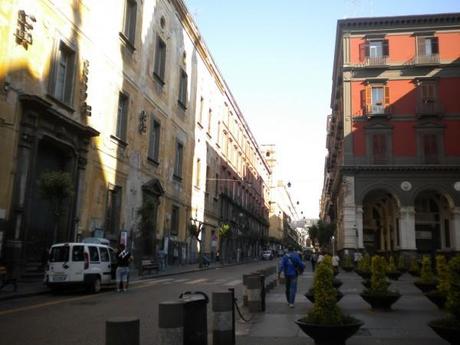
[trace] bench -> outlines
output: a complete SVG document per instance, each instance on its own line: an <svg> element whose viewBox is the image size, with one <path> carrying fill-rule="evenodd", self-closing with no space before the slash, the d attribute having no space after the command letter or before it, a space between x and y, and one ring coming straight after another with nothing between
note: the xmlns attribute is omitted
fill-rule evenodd
<svg viewBox="0 0 460 345"><path fill-rule="evenodd" d="M142 259L141 262L141 266L140 275L144 275L144 274L147 270L149 273L153 270L157 270L155 271L159 272L159 265L157 261L152 259Z"/></svg>

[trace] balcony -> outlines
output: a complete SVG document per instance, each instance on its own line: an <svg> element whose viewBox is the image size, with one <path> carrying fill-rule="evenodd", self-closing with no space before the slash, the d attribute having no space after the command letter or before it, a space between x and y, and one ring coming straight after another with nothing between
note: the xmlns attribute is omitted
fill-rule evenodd
<svg viewBox="0 0 460 345"><path fill-rule="evenodd" d="M414 60L414 64L420 65L419 64L427 65L438 64L440 63L439 54L433 54L429 55L420 55L415 57Z"/></svg>
<svg viewBox="0 0 460 345"><path fill-rule="evenodd" d="M418 101L416 107L416 112L417 116L421 117L422 116L440 116L443 111L443 109L441 105L437 100L431 99L426 99L424 100Z"/></svg>
<svg viewBox="0 0 460 345"><path fill-rule="evenodd" d="M365 66L372 67L382 66L386 66L387 64L387 56L372 56L374 57L367 56L369 57L365 57L363 62Z"/></svg>
<svg viewBox="0 0 460 345"><path fill-rule="evenodd" d="M387 117L392 114L391 113L391 106L385 106L381 104L374 104L370 105L366 105L366 106L363 110L363 115L365 115L369 117L377 117L382 116Z"/></svg>

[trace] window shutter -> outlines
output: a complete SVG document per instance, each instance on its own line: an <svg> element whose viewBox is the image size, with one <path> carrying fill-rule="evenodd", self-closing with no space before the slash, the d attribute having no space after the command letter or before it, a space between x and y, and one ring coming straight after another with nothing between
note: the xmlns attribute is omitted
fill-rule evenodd
<svg viewBox="0 0 460 345"><path fill-rule="evenodd" d="M389 44L388 40L383 40L382 45L383 56L387 57L388 55L389 57Z"/></svg>
<svg viewBox="0 0 460 345"><path fill-rule="evenodd" d="M433 37L431 40L432 50L432 54L438 54L439 52L439 46L438 37Z"/></svg>
<svg viewBox="0 0 460 345"><path fill-rule="evenodd" d="M390 87L386 86L384 88L384 105L387 106L390 104L390 97L389 88Z"/></svg>
<svg viewBox="0 0 460 345"><path fill-rule="evenodd" d="M424 56L425 54L425 37L421 36L418 36L417 39L417 56Z"/></svg>
<svg viewBox="0 0 460 345"><path fill-rule="evenodd" d="M371 109L372 103L372 87L369 85L367 85L365 89L365 108L366 112Z"/></svg>
<svg viewBox="0 0 460 345"><path fill-rule="evenodd" d="M361 109L362 109L364 113L365 112L366 106L366 90L364 89L360 91L360 95Z"/></svg>
<svg viewBox="0 0 460 345"><path fill-rule="evenodd" d="M367 42L359 45L360 52L359 53L359 58L360 62L364 62L365 60L369 55L369 45Z"/></svg>

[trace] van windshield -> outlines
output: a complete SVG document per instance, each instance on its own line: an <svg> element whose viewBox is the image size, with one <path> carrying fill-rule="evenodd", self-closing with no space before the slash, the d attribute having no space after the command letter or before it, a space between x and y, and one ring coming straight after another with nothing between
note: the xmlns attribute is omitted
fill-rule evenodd
<svg viewBox="0 0 460 345"><path fill-rule="evenodd" d="M50 256L49 258L49 262L65 262L69 260L69 246L60 246L58 247L53 247L51 250Z"/></svg>

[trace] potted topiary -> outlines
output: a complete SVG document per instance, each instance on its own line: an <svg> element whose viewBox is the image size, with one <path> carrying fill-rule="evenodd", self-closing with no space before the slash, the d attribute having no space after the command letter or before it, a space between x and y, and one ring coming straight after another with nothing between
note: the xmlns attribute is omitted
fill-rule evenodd
<svg viewBox="0 0 460 345"><path fill-rule="evenodd" d="M314 293L315 303L313 307L306 316L296 321L296 323L304 333L314 339L316 345L343 345L347 339L357 332L364 323L350 316L344 315L337 305L336 296L336 289L332 287L333 276L333 272L327 263L320 263L316 269L313 289Z"/></svg>
<svg viewBox="0 0 460 345"><path fill-rule="evenodd" d="M417 277L421 276L420 275L420 268L416 257L411 257L409 268L409 272L412 276Z"/></svg>
<svg viewBox="0 0 460 345"><path fill-rule="evenodd" d="M370 268L370 256L367 254L365 254L363 258L358 262L357 269L354 271L364 279L369 279L371 275Z"/></svg>
<svg viewBox="0 0 460 345"><path fill-rule="evenodd" d="M389 279L394 280L398 280L401 275L401 273L397 268L395 264L394 257L392 256L390 256L388 261L387 270L386 274Z"/></svg>
<svg viewBox="0 0 460 345"><path fill-rule="evenodd" d="M391 305L395 303L401 296L399 292L387 290L389 285L386 279L386 263L384 257L376 256L372 258L371 272L372 272L371 280L371 284L370 288L363 291L360 295L366 302L370 304L373 309L380 309L389 310L391 309Z"/></svg>
<svg viewBox="0 0 460 345"><path fill-rule="evenodd" d="M423 256L422 261L422 265L420 273L420 278L414 282L414 286L415 284L423 293L431 291L435 289L437 283L434 277L431 267L431 261L429 256Z"/></svg>
<svg viewBox="0 0 460 345"><path fill-rule="evenodd" d="M342 269L347 272L349 272L353 271L354 268L351 256L349 255L345 255L342 266Z"/></svg>
<svg viewBox="0 0 460 345"><path fill-rule="evenodd" d="M449 261L448 268L448 278L450 285L447 296L446 308L450 314L447 318L431 321L428 324L438 335L447 341L452 345L459 343L460 335L460 256L456 256Z"/></svg>
<svg viewBox="0 0 460 345"><path fill-rule="evenodd" d="M448 268L447 264L446 259L443 255L436 255L436 268L438 283L435 290L425 293L425 295L427 298L441 309L443 309L445 305L447 299L447 295L450 288Z"/></svg>
<svg viewBox="0 0 460 345"><path fill-rule="evenodd" d="M336 278L333 278L332 284L333 286L336 290L336 294L337 302L341 300L344 296L342 292L338 290L341 285L342 285L342 281ZM315 303L314 292L314 290L312 286L304 295L305 297L313 303ZM332 263L329 256L326 256L324 261L322 262L326 265L332 270L333 270ZM315 273L313 282L313 286L315 285L316 275L316 270Z"/></svg>
<svg viewBox="0 0 460 345"><path fill-rule="evenodd" d="M398 264L397 268L400 273L402 274L408 271L406 263L406 257L404 255L400 254L398 260Z"/></svg>

